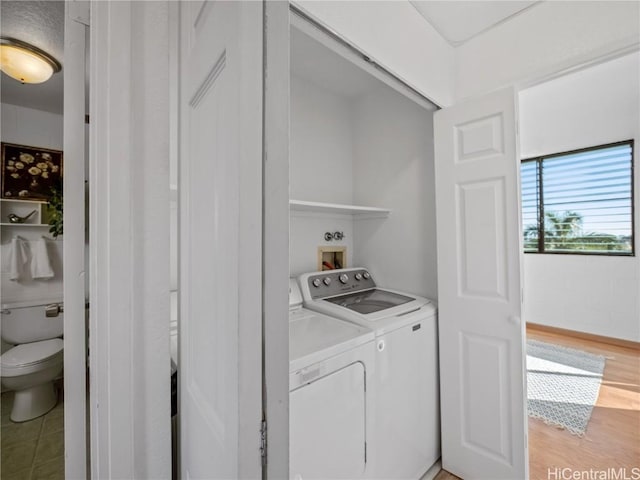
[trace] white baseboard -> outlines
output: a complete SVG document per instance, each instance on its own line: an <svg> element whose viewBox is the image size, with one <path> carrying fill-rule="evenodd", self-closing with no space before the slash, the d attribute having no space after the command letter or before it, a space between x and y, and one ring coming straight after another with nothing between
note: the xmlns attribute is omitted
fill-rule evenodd
<svg viewBox="0 0 640 480"><path fill-rule="evenodd" d="M442 468L441 460L439 458L429 469L420 479L421 480L433 480L441 470Z"/></svg>

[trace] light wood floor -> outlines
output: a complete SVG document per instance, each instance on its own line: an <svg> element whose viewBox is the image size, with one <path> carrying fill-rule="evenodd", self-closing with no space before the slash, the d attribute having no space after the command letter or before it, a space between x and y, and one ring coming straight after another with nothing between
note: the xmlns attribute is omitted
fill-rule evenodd
<svg viewBox="0 0 640 480"><path fill-rule="evenodd" d="M459 477L456 476L444 470L441 470L434 478L434 480L459 480Z"/></svg>
<svg viewBox="0 0 640 480"><path fill-rule="evenodd" d="M606 361L601 389L584 437L575 436L566 431L546 424L541 420L529 418L529 460L531 480L544 480L560 477L549 476L549 469L561 468L569 468L574 471L605 470L611 468L627 468L627 477L632 478L632 467L640 468L640 350L538 330L533 327L527 327L528 338L566 346L606 356ZM459 478L443 470L435 478L435 480L455 480Z"/></svg>
<svg viewBox="0 0 640 480"><path fill-rule="evenodd" d="M571 468L575 470L604 470L608 468L626 467L629 476L633 467L640 467L640 350L612 345L538 330L530 326L527 330L528 338L580 349L606 357L605 369L598 399L590 420L584 437L580 438L568 432L546 424L541 420L529 418L529 442L530 476L531 480L548 479L548 468Z"/></svg>

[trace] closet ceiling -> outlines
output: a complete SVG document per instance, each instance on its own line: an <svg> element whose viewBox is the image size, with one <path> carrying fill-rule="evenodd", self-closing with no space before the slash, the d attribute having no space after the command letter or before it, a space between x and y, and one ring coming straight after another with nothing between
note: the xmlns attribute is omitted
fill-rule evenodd
<svg viewBox="0 0 640 480"><path fill-rule="evenodd" d="M333 52L297 29L291 28L291 46L291 73L333 93L348 97L353 97L364 94L381 85L379 81L355 65L350 61Z"/></svg>
<svg viewBox="0 0 640 480"><path fill-rule="evenodd" d="M48 81L41 84L21 84L3 73L0 85L2 102L46 111L61 114L63 110L63 86L64 60L63 56L64 42L64 1L9 1L3 0L0 4L1 29L2 35L27 42L45 51L55 57L63 66L62 72L53 75Z"/></svg>
<svg viewBox="0 0 640 480"><path fill-rule="evenodd" d="M457 46L486 31L498 25L540 2L538 1L487 1L483 0L469 1L434 0L424 1L411 0L410 2L416 9L438 32L448 42L453 46Z"/></svg>

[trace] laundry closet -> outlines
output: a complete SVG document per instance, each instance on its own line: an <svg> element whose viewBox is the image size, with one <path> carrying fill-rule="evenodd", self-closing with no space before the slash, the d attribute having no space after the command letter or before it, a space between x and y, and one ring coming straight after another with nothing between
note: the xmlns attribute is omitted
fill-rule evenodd
<svg viewBox="0 0 640 480"><path fill-rule="evenodd" d="M337 259L339 268L367 266L382 286L412 293L433 299L437 299L436 230L433 138L433 113L436 107L397 80L368 63L358 54L292 12L290 35L291 88L290 103L290 276L322 269L322 257L331 265ZM329 232L332 239L324 239Z"/></svg>
<svg viewBox="0 0 640 480"><path fill-rule="evenodd" d="M436 235L433 124L434 105L394 77L365 60L360 53L293 11L291 15L290 40L289 269L290 277L290 478L419 478L432 469L440 454L439 403L436 318L434 306L426 299L437 299ZM383 310L379 321L361 320L359 332L349 332L348 322L332 321L332 315L343 320L349 318L343 298L349 297L360 314ZM349 292L331 299L341 306L332 312L320 296L332 295ZM416 299L385 292L375 287L416 295ZM411 300L392 314L394 300L400 305Z"/></svg>

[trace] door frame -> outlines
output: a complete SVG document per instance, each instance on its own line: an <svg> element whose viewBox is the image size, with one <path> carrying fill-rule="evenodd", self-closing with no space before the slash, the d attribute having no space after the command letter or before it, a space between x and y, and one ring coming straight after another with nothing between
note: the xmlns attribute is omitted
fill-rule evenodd
<svg viewBox="0 0 640 480"><path fill-rule="evenodd" d="M289 477L289 324L288 320L289 254L289 47L289 1L263 1L264 10L263 135L263 248L262 256L263 266L263 346L263 413L267 422L266 437L267 443L266 464L263 468L263 476L276 479Z"/></svg>
<svg viewBox="0 0 640 480"><path fill-rule="evenodd" d="M65 478L86 478L88 466L87 449L87 354L86 305L87 294L85 270L86 254L85 215L86 211L85 182L88 173L86 153L88 148L85 121L87 92L86 87L86 42L89 25L89 3L84 1L65 2L64 33L64 73L63 150L65 154L64 197L63 283L64 293L64 418Z"/></svg>
<svg viewBox="0 0 640 480"><path fill-rule="evenodd" d="M91 478L171 478L171 435L169 309L170 278L167 215L169 208L169 2L106 2L91 0L90 74L90 238L90 408Z"/></svg>

